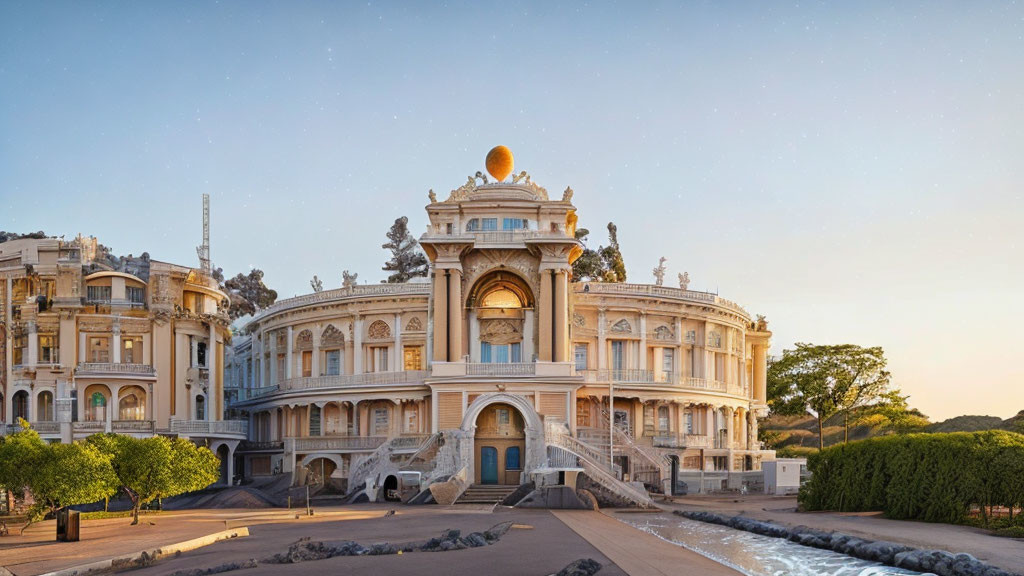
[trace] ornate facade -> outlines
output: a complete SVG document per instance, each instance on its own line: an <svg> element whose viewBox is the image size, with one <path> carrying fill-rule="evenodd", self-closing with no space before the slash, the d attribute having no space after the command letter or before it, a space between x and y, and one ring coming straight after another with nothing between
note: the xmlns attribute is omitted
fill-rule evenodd
<svg viewBox="0 0 1024 576"><path fill-rule="evenodd" d="M350 285L281 301L255 316L237 342L228 372L234 409L249 416L249 441L242 446L246 474L292 473L296 482L318 482L368 488L369 497L395 495L403 483L462 479L460 493L469 484L518 484L563 472L583 472L599 485L638 501L637 481L658 492L687 481L690 491L735 487L759 473L761 459L774 457L757 443L757 416L764 413L766 356L771 333L739 306L714 294L656 285L572 282L572 263L583 250L575 235L577 217L571 188L555 200L523 171L508 182L491 182L479 172L441 201L432 190L426 209L431 223L420 241L431 262L430 278L404 284Z"/></svg>
<svg viewBox="0 0 1024 576"><path fill-rule="evenodd" d="M246 436L245 421L223 421L224 355L231 343L225 296L214 280L200 270L143 258L119 271L95 260L96 240L80 238L70 243L59 239L23 239L0 243L0 340L3 344L0 360L0 434L16 429L20 418L28 421L45 439L68 442L99 432L113 432L144 436L156 434L180 435L210 446L222 459L222 482L232 476L234 448Z"/></svg>

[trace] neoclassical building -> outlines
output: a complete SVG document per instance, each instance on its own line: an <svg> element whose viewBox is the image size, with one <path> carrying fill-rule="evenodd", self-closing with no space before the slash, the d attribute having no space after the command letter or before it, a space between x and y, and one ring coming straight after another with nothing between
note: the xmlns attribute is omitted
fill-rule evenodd
<svg viewBox="0 0 1024 576"><path fill-rule="evenodd" d="M757 442L757 415L764 415L766 357L771 335L763 319L754 321L742 307L715 294L657 285L573 282L572 263L583 251L575 236L577 217L570 188L554 199L525 173L493 182L479 172L441 201L430 191L429 227L419 240L431 263L429 278L403 284L349 285L280 301L255 316L236 339L227 372L228 394L237 399L229 408L249 418L249 438L239 448L247 476L291 472L296 482L336 483L351 491L364 486L370 496L412 496L432 482L461 480L457 493L488 485L515 487L524 482L556 483L583 476L610 492L635 501L647 497L640 487L661 492L687 482L689 491L717 490L757 481L762 459L775 457Z"/></svg>
<svg viewBox="0 0 1024 576"><path fill-rule="evenodd" d="M141 258L132 260L132 269L115 270L113 266L96 260L97 240L80 237L70 243L57 238L12 240L0 244L0 379L0 434L17 429L19 419L26 419L45 440L69 442L99 432L114 432L142 436L161 434L188 437L213 449L222 459L222 482L233 476L233 450L246 435L246 421L223 421L224 350L231 345L225 294L204 270Z"/></svg>

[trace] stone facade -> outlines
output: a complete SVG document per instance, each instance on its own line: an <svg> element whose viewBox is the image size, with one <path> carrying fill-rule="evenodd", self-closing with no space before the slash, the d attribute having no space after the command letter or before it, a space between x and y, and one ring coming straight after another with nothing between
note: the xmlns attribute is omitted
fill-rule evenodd
<svg viewBox="0 0 1024 576"><path fill-rule="evenodd" d="M280 301L254 317L236 343L227 373L235 410L248 416L250 440L246 452L246 474L292 472L297 482L325 474L354 483L365 479L349 477L383 450L416 452L434 434L459 431L459 471L476 483L494 481L489 470L502 471L496 483L524 482L560 461L663 490L672 475L700 472L701 488L723 488L760 467L760 459L773 456L757 443L756 417L766 411L765 373L771 333L738 305L714 294L658 285L572 283L572 262L583 250L575 235L577 217L570 190L557 201L523 172L508 182L490 182L479 172L442 201L431 191L427 211L430 222L420 241L431 262L430 277L404 284L349 285ZM503 434L516 435L508 441L492 440ZM483 422L499 427L483 434Z"/></svg>

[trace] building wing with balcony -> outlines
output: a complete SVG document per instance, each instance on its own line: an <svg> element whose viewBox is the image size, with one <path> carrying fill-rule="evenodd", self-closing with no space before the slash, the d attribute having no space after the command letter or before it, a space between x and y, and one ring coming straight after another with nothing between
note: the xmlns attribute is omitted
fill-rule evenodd
<svg viewBox="0 0 1024 576"><path fill-rule="evenodd" d="M26 420L45 438L67 442L105 431L142 436L162 434L188 437L212 447L225 461L225 480L229 476L234 448L246 435L243 422L221 423L224 406L223 358L231 342L226 306L227 298L214 279L199 269L142 258L124 260L117 270L110 259L96 260L97 240L80 237L69 243L57 238L12 240L0 244L0 379L0 433L17 428L20 419Z"/></svg>

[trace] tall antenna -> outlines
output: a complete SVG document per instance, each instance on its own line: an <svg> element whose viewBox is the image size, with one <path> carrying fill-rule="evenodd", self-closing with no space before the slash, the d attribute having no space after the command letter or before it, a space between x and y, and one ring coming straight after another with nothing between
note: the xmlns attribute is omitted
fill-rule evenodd
<svg viewBox="0 0 1024 576"><path fill-rule="evenodd" d="M197 252L200 262L200 266L203 272L207 274L211 273L209 234L209 194L203 194L203 242L201 246L197 247Z"/></svg>

